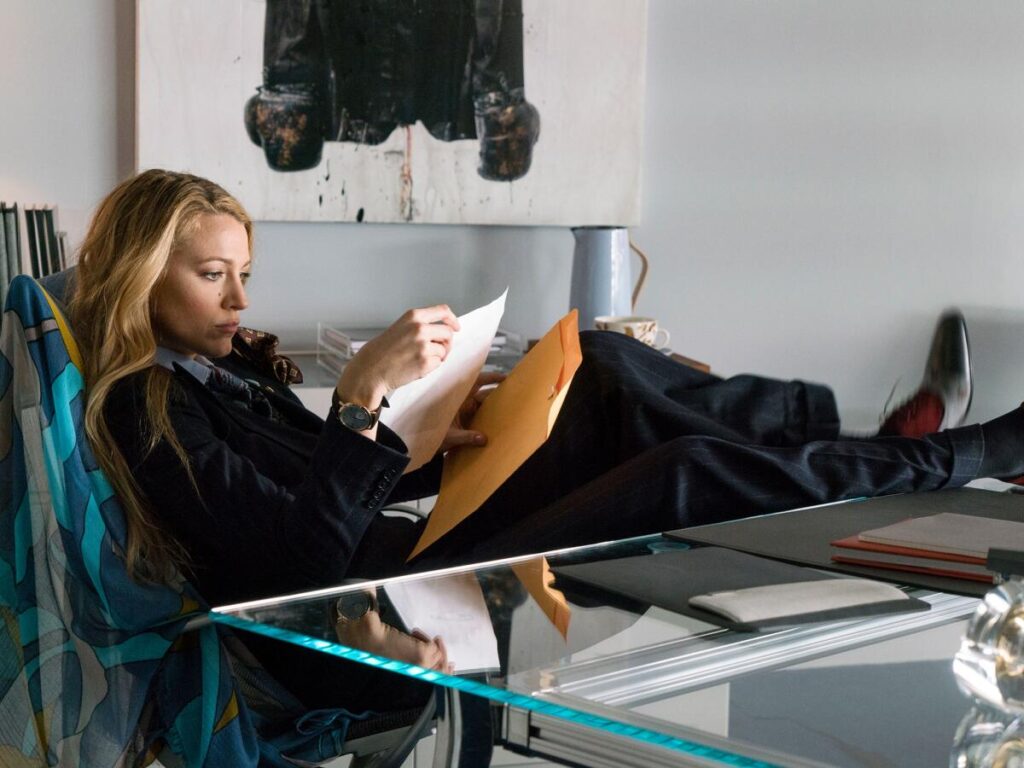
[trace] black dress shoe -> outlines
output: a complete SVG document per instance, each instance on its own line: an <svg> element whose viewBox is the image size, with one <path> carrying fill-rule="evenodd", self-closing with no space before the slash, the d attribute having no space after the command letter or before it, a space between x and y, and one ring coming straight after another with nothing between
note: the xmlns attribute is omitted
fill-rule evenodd
<svg viewBox="0 0 1024 768"><path fill-rule="evenodd" d="M919 437L957 426L964 422L972 399L973 385L968 338L964 318L958 310L948 310L941 316L936 328L929 352L922 381L916 393L894 410L885 414L878 434L885 436Z"/></svg>
<svg viewBox="0 0 1024 768"><path fill-rule="evenodd" d="M973 381L968 336L965 321L961 311L953 309L943 313L937 325L928 356L923 380L919 389L937 394L942 400L945 409L940 429L947 429L963 424L971 404L973 392Z"/></svg>

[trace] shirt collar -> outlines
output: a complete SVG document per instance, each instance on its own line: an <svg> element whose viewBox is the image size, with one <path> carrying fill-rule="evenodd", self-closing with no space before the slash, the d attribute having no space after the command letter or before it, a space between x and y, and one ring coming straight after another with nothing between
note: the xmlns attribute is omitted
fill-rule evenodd
<svg viewBox="0 0 1024 768"><path fill-rule="evenodd" d="M208 379L211 374L213 365L207 358L197 354L194 358L166 348L158 346L155 353L155 363L173 372L174 364L178 364L202 384L206 385Z"/></svg>

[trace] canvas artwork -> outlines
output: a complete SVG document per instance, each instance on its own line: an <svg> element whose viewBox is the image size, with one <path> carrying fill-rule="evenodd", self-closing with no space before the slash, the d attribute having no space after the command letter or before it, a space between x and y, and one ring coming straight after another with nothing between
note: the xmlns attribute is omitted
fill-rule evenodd
<svg viewBox="0 0 1024 768"><path fill-rule="evenodd" d="M639 222L641 154L645 88L646 0L206 0L138 0L137 167L186 170L212 178L238 197L257 220L283 220L540 225L632 225Z"/></svg>

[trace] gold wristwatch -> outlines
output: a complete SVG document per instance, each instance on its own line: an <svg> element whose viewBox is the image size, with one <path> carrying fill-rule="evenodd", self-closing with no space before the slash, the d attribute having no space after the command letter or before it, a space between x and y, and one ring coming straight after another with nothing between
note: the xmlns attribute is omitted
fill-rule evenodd
<svg viewBox="0 0 1024 768"><path fill-rule="evenodd" d="M341 402L336 390L332 397L332 409L341 424L347 428L356 431L366 431L372 429L378 423L382 409L387 406L387 402L384 398L376 409L371 410L360 404Z"/></svg>

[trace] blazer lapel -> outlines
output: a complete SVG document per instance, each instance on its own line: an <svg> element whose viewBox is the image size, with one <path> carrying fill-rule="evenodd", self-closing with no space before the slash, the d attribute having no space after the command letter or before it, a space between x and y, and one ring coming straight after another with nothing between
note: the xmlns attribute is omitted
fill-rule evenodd
<svg viewBox="0 0 1024 768"><path fill-rule="evenodd" d="M303 438L320 433L323 421L300 405L295 404L271 391L264 392L271 404L289 419L289 425L279 425L268 419L260 417L244 408L230 407L224 403L210 390L182 367L175 365L174 370L176 380L208 407L216 408L245 430L258 434L306 458L309 456L309 445Z"/></svg>

